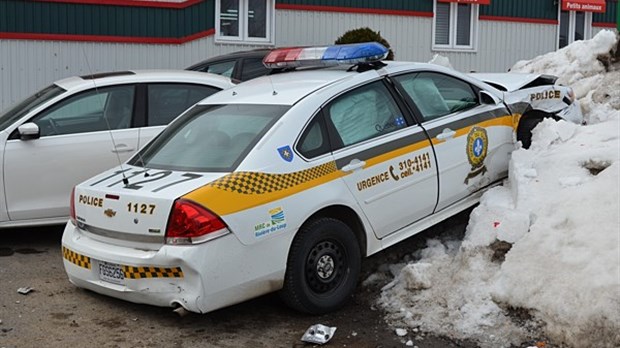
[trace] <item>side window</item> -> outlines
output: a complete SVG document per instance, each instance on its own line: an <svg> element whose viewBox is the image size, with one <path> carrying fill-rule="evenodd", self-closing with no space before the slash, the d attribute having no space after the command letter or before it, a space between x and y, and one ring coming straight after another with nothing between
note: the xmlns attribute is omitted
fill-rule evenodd
<svg viewBox="0 0 620 348"><path fill-rule="evenodd" d="M477 35L479 5L471 4L464 4L456 2L448 2L440 0L435 0L434 5L435 13L433 21L433 50L475 50L475 39Z"/></svg>
<svg viewBox="0 0 620 348"><path fill-rule="evenodd" d="M402 88L421 113L425 121L460 111L469 109L478 105L478 100L472 87L467 83L458 79L445 75L437 73L425 73L420 73L401 75L393 78Z"/></svg>
<svg viewBox="0 0 620 348"><path fill-rule="evenodd" d="M296 149L300 153L307 158L313 158L327 153L330 151L330 147L328 137L322 115L318 114L311 122L302 135Z"/></svg>
<svg viewBox="0 0 620 348"><path fill-rule="evenodd" d="M261 76L265 75L270 71L262 64L262 58L248 58L243 60L243 66L241 76L241 81L245 81Z"/></svg>
<svg viewBox="0 0 620 348"><path fill-rule="evenodd" d="M81 93L62 101L35 117L32 121L40 127L40 135L44 136L79 133L128 128L130 127L133 110L134 98L134 86L115 86Z"/></svg>
<svg viewBox="0 0 620 348"><path fill-rule="evenodd" d="M148 126L154 126L165 125L169 123L192 105L212 94L220 90L214 87L197 85L177 84L148 84Z"/></svg>
<svg viewBox="0 0 620 348"><path fill-rule="evenodd" d="M407 126L404 118L388 90L380 80L349 92L339 97L329 104L327 111L329 119L333 125L342 143L342 147L361 142L365 140L389 133Z"/></svg>
<svg viewBox="0 0 620 348"><path fill-rule="evenodd" d="M236 62L235 60L228 61L217 63L210 64L201 68L200 71L220 75L227 77L232 77L233 72Z"/></svg>

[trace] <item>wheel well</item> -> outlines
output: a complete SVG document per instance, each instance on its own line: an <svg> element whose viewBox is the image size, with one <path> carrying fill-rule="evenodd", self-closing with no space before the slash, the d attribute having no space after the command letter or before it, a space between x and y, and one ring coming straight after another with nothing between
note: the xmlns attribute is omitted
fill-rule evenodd
<svg viewBox="0 0 620 348"><path fill-rule="evenodd" d="M362 257L366 257L367 241L366 233L363 225L357 213L349 207L340 205L336 205L332 206L326 207L316 212L307 219L305 223L315 218L323 217L327 217L342 221L344 223L353 231L357 239Z"/></svg>
<svg viewBox="0 0 620 348"><path fill-rule="evenodd" d="M533 109L535 110L530 110L523 114L521 118L520 119L520 124L523 119L537 118L541 118L539 119L548 118L552 118L556 120L556 121L560 119L559 117L554 114L549 113L541 110L539 110Z"/></svg>

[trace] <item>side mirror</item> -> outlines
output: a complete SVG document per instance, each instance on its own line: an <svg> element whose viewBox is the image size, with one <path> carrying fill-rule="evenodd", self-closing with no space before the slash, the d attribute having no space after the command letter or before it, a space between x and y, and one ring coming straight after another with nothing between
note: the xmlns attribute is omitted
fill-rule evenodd
<svg viewBox="0 0 620 348"><path fill-rule="evenodd" d="M481 90L479 94L481 103L487 105L497 105L501 103L501 99L500 99L488 92L483 90Z"/></svg>
<svg viewBox="0 0 620 348"><path fill-rule="evenodd" d="M22 140L27 140L38 139L40 136L40 130L37 124L30 122L29 123L25 123L19 126L17 130L20 138Z"/></svg>

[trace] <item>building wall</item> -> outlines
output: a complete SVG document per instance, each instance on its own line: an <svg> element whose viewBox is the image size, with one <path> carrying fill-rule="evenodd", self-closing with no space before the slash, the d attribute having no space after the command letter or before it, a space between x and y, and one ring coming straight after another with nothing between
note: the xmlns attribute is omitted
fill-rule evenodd
<svg viewBox="0 0 620 348"><path fill-rule="evenodd" d="M93 42L20 40L0 40L0 112L55 81L70 76L131 69L181 69L212 56L254 48L248 45L215 45L213 35L178 45L165 45Z"/></svg>
<svg viewBox="0 0 620 348"><path fill-rule="evenodd" d="M102 4L89 0L84 4L42 0L34 1L12 0L0 0L0 111L56 80L69 76L128 69L183 68L206 58L235 51L254 48L246 45L214 44L214 24L215 0L189 0L175 4L117 5L131 3L123 0L108 0ZM462 71L504 72L516 61L533 57L555 49L557 33L557 4L550 0L492 0L492 5L480 7L480 16L477 52L435 52L431 50L433 0L400 0L386 1L364 0L276 0L275 37L276 46L331 44L347 30L366 26L378 31L389 41L398 60L429 61L435 53L448 57L455 68ZM615 21L617 2L607 1L608 13L594 15L593 35Z"/></svg>
<svg viewBox="0 0 620 348"><path fill-rule="evenodd" d="M459 52L431 51L432 18L426 17L333 12L278 10L276 18L276 42L278 46L299 45L318 45L331 44L347 30L367 26L380 33L394 49L395 60L420 61L425 62L431 60L434 54L440 54L449 58L454 68L463 71L504 72L517 60L528 59L555 49L557 26L548 24L528 23L481 20L479 24L478 48L477 52Z"/></svg>

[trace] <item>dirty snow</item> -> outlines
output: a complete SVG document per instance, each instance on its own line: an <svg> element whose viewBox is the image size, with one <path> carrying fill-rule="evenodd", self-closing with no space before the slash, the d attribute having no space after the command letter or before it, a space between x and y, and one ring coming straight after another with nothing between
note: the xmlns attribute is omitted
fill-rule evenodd
<svg viewBox="0 0 620 348"><path fill-rule="evenodd" d="M620 73L619 62L610 71L596 58L611 50L617 39L612 31L602 31L591 40L577 42L561 50L515 65L512 71L545 73L560 76L559 82L574 86L589 125L581 126L562 121L545 120L535 129L531 148L514 150L510 164L509 177L504 186L494 188L485 193L479 206L472 212L464 240L447 242L430 240L427 247L410 256L415 262L384 267L397 276L383 288L379 303L387 312L387 319L397 328L413 328L459 339L473 340L482 347L504 347L542 340L549 346L590 347L620 347ZM374 274L367 282L381 278Z"/></svg>

